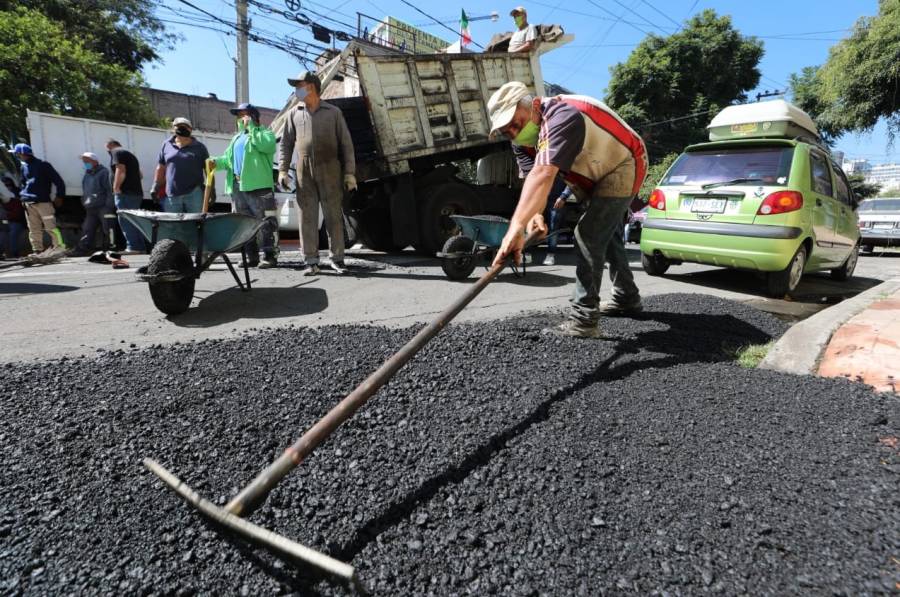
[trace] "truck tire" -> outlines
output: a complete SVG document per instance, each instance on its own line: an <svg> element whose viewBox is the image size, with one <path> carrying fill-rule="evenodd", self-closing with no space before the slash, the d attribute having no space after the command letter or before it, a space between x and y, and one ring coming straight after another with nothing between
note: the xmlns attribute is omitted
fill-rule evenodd
<svg viewBox="0 0 900 597"><path fill-rule="evenodd" d="M174 273L186 276L179 281L162 281L149 283L149 291L154 304L160 311L168 315L175 315L185 312L189 307L192 299L195 286L192 257L188 247L180 241L169 239L162 239L155 244L151 253L147 270L147 275L162 275Z"/></svg>
<svg viewBox="0 0 900 597"><path fill-rule="evenodd" d="M471 255L460 257L443 257L441 261L442 268L447 277L452 280L460 280L468 278L474 270L476 266L476 255L470 254ZM471 253L474 246L474 241L466 236L458 235L447 240L443 248L443 253Z"/></svg>
<svg viewBox="0 0 900 597"><path fill-rule="evenodd" d="M473 195L472 190L464 184L456 182L449 182L430 187L421 192L425 198L419 220L419 243L415 246L418 252L432 256L442 248L448 239L459 234L459 229L450 217L452 215L473 215L477 208L477 200Z"/></svg>
<svg viewBox="0 0 900 597"><path fill-rule="evenodd" d="M806 263L807 255L807 250L805 245L801 245L790 262L784 270L776 272L769 272L766 276L767 291L768 295L774 298L780 298L794 291L799 284Z"/></svg>
<svg viewBox="0 0 900 597"><path fill-rule="evenodd" d="M359 237L363 245L372 250L386 252L396 252L403 249L399 247L394 243L392 232L392 224L389 210L382 208L369 208L359 213Z"/></svg>

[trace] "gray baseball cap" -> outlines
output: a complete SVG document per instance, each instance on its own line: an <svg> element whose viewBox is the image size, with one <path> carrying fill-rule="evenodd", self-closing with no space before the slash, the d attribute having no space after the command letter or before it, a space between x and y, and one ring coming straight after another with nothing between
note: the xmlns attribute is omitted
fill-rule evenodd
<svg viewBox="0 0 900 597"><path fill-rule="evenodd" d="M290 86L296 87L298 83L303 82L311 83L316 86L317 91L321 91L321 80L316 74L310 71L303 71L298 74L296 78L288 78L287 81Z"/></svg>

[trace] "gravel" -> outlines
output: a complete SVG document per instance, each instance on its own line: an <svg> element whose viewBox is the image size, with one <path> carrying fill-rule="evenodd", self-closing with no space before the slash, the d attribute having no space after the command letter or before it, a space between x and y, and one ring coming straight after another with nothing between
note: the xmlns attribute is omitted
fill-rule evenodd
<svg viewBox="0 0 900 597"><path fill-rule="evenodd" d="M489 324L451 326L274 491L250 520L354 564L368 591L380 595L467 594L769 594L800 593L873 594L897 591L900 580L900 400L849 382L738 368L732 355L741 345L765 343L785 331L784 323L746 306L700 294L650 297L640 319L603 319L604 341L583 341L540 333L553 319L545 313ZM95 358L0 365L0 482L0 592L15 594L347 594L348 588L219 532L186 506L139 464L144 456L154 457L206 497L221 505L416 332L367 326L267 330L241 338L100 354Z"/></svg>

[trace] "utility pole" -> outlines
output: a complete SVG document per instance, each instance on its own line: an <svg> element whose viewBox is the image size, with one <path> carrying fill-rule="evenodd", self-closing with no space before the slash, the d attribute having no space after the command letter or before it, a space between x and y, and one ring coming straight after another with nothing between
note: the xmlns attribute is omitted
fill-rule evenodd
<svg viewBox="0 0 900 597"><path fill-rule="evenodd" d="M249 24L247 16L248 10L247 0L236 0L237 28L237 49L235 63L235 91L236 103L245 103L249 102L248 43L248 38Z"/></svg>

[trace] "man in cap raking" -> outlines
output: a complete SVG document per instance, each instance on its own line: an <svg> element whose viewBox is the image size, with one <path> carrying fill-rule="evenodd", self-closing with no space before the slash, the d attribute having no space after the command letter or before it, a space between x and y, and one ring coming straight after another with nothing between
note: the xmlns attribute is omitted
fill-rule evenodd
<svg viewBox="0 0 900 597"><path fill-rule="evenodd" d="M645 177L648 164L644 142L618 115L601 101L582 95L562 95L550 98L536 97L520 82L513 81L504 85L493 94L487 104L493 132L511 140L520 170L525 179L519 202L494 262L501 263L510 256L520 263L526 233L533 230L548 231L543 216L549 190L559 173L585 208L575 228L576 282L568 318L554 332L577 337L600 338L599 319L601 315L628 315L642 310L640 295L629 266L622 236L624 216ZM608 262L613 286L612 301L601 308L599 296L604 260Z"/></svg>

